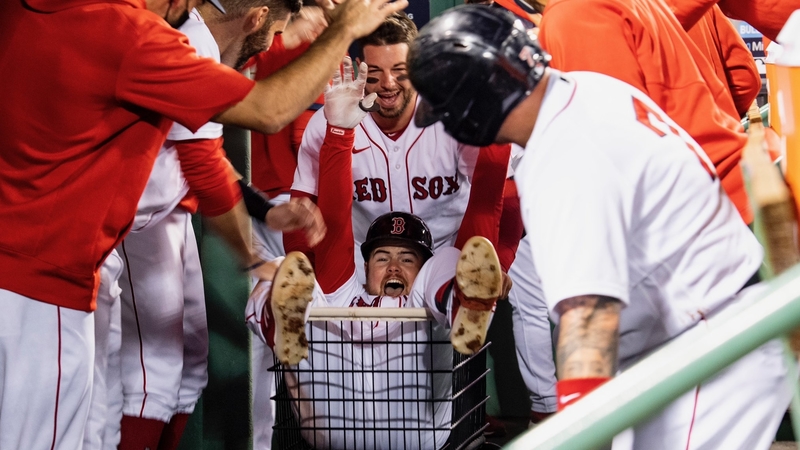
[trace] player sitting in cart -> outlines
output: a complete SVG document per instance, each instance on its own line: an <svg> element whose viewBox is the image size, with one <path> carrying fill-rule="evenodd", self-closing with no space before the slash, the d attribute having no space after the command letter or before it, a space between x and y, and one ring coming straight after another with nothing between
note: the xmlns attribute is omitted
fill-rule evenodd
<svg viewBox="0 0 800 450"><path fill-rule="evenodd" d="M343 82L335 75L333 86L326 91L327 134L334 133L339 139L326 139L320 152L318 205L329 229L326 237L315 249L317 276L303 253L293 252L284 259L272 283L258 283L247 304L248 327L271 347L283 365L299 365L298 369L285 372L285 380L301 428L304 439L316 448L440 448L447 440L451 421L452 348L433 344L447 339L448 330L454 349L468 355L482 348L494 306L504 281L494 248L488 239L475 235L461 249L443 248L433 255L431 233L421 219L405 212L390 212L373 221L361 250L365 259L366 285L359 283L356 272L351 212L353 130L365 113L359 106L367 70L363 63L357 80L351 82L352 66L346 59ZM426 307L436 321L432 327L400 321L374 322L316 322L306 325L308 305L347 307ZM309 350L307 332L312 341L326 343ZM375 100L368 95L365 104Z"/></svg>

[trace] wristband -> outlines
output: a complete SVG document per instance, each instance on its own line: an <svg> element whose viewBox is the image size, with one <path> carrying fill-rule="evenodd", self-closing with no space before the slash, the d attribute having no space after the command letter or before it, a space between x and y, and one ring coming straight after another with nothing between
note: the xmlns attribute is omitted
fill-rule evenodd
<svg viewBox="0 0 800 450"><path fill-rule="evenodd" d="M267 263L267 261L261 260L258 261L242 269L242 271L246 273L251 271Z"/></svg>
<svg viewBox="0 0 800 450"><path fill-rule="evenodd" d="M261 193L248 184L243 181L243 179L239 179L238 182L242 194L242 198L244 202L249 215L258 221L264 223L267 213L274 205L269 202Z"/></svg>
<svg viewBox="0 0 800 450"><path fill-rule="evenodd" d="M558 411L562 411L566 407L572 404L610 379L606 377L598 377L594 378L580 378L560 380L556 382L557 404Z"/></svg>

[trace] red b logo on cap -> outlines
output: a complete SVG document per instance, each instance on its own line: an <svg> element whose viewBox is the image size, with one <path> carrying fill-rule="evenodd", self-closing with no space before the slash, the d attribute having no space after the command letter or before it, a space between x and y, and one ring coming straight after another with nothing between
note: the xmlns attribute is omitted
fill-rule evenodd
<svg viewBox="0 0 800 450"><path fill-rule="evenodd" d="M393 227L391 231L389 232L392 234L400 234L404 233L405 229L405 221L403 218L399 217L395 217L394 219L393 217Z"/></svg>

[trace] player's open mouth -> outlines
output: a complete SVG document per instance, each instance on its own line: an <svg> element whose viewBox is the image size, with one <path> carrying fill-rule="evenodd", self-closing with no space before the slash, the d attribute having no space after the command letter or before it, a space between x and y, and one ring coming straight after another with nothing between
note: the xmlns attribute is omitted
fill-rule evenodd
<svg viewBox="0 0 800 450"><path fill-rule="evenodd" d="M397 278L391 278L384 283L383 288L383 294L387 296L397 297L403 294L405 287L405 283Z"/></svg>
<svg viewBox="0 0 800 450"><path fill-rule="evenodd" d="M400 91L392 93L379 93L378 98L378 103L383 107L391 107L397 103L400 96Z"/></svg>

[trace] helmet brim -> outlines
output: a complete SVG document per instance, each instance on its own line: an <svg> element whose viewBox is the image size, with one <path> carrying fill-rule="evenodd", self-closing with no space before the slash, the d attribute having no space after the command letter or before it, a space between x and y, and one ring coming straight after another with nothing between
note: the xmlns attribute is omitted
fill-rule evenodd
<svg viewBox="0 0 800 450"><path fill-rule="evenodd" d="M419 252L423 259L423 262L428 260L433 254L430 249L419 243L411 239L385 236L386 237L379 237L363 243L361 246L362 255L364 258L365 262L368 262L371 255L374 250L383 247L392 246L410 248Z"/></svg>
<svg viewBox="0 0 800 450"><path fill-rule="evenodd" d="M414 117L414 122L416 127L421 128L427 127L441 120L442 114L435 111L433 107L424 97L420 96L420 100L417 107Z"/></svg>

